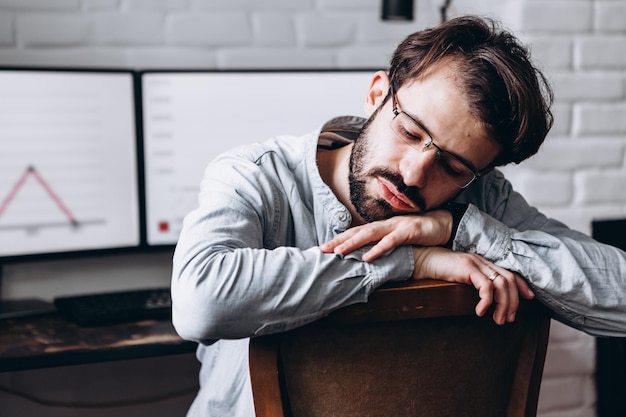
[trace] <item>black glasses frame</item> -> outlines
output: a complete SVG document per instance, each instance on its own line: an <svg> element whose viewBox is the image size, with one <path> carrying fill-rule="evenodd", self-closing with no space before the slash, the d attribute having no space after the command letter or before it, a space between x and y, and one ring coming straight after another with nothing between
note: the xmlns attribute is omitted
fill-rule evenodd
<svg viewBox="0 0 626 417"><path fill-rule="evenodd" d="M477 172L458 156L448 151L441 148L435 143L433 139L423 125L416 120L410 115L400 109L396 98L396 94L392 85L390 91L392 102L392 111L394 115L393 119L395 120L401 113L407 117L422 131L428 136L429 141L422 146L421 150L425 151L433 147L437 150L437 159L441 158L441 155L445 154L457 161L469 170L473 176L465 185L460 185L456 184L459 188L463 189L469 186L476 178L480 177L490 170L492 168L489 166L482 170Z"/></svg>

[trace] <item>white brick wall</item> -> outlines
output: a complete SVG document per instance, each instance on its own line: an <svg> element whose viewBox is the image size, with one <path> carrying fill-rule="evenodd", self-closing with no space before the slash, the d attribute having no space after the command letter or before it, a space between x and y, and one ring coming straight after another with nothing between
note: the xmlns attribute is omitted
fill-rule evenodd
<svg viewBox="0 0 626 417"><path fill-rule="evenodd" d="M593 374L595 368L594 355L589 353L595 352L595 339L554 321L551 326L550 344L546 360L538 410L538 416L543 417L590 417L595 415L595 390Z"/></svg>
<svg viewBox="0 0 626 417"><path fill-rule="evenodd" d="M438 23L441 0L416 0L416 21L411 23L388 23L379 21L381 0L0 0L0 65L14 65L155 68L361 68L384 67L395 44L409 32ZM545 70L556 90L555 125L544 148L537 156L519 166L507 167L506 172L531 203L575 228L590 234L591 220L626 216L626 0L455 0L450 14L479 13L499 18L531 46L535 59ZM539 408L540 417L593 417L595 398L593 378L594 366L594 339L555 322L552 332ZM12 282L5 277L5 285L20 286L19 280ZM3 407L10 407L10 399L2 398ZM19 294L19 288L7 291Z"/></svg>

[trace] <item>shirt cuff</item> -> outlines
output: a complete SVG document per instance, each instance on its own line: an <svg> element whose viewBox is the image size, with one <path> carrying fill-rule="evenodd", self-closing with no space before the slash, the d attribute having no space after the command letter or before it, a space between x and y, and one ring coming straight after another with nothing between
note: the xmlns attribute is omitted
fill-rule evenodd
<svg viewBox="0 0 626 417"><path fill-rule="evenodd" d="M510 251L510 229L502 223L495 219L480 212L476 206L470 204L459 224L452 249L460 251L476 253L493 262L504 260Z"/></svg>
<svg viewBox="0 0 626 417"><path fill-rule="evenodd" d="M389 252L383 256L370 263L373 280L373 284L377 287L387 282L402 282L412 277L415 266L413 251L411 246L400 246Z"/></svg>
<svg viewBox="0 0 626 417"><path fill-rule="evenodd" d="M444 207L451 213L452 217L452 225L450 237L448 241L444 246L445 248L452 249L458 229L460 223L468 207L468 204L454 203L450 202Z"/></svg>

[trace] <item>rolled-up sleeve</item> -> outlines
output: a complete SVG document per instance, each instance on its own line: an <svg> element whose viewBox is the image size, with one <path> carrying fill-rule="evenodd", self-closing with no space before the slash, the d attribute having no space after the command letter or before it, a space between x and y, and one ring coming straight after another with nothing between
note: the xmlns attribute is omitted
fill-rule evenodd
<svg viewBox="0 0 626 417"><path fill-rule="evenodd" d="M557 319L569 325L594 335L626 336L626 255L623 251L595 241L585 234L570 229L558 221L548 218L532 207L516 192L497 170L483 183L478 196L463 195L458 198L462 201L478 203L470 205L459 225L453 249L465 251L473 251L504 268L517 272L526 279L538 298L553 311Z"/></svg>

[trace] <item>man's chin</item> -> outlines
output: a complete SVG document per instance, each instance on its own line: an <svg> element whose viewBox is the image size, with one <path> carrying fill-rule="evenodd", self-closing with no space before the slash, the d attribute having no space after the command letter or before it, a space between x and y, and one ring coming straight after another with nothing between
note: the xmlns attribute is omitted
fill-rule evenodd
<svg viewBox="0 0 626 417"><path fill-rule="evenodd" d="M403 211L393 208L389 203L382 199L370 201L366 204L360 204L356 210L358 215L362 218L364 222L369 223L376 221L385 220L395 216L404 215L416 214L415 212Z"/></svg>
<svg viewBox="0 0 626 417"><path fill-rule="evenodd" d="M394 214L378 209L364 209L361 205L361 207L357 209L357 213L363 221L363 222L368 223L386 219L392 216Z"/></svg>

